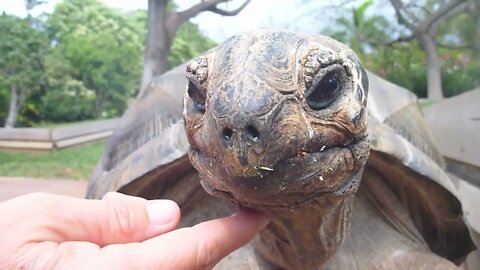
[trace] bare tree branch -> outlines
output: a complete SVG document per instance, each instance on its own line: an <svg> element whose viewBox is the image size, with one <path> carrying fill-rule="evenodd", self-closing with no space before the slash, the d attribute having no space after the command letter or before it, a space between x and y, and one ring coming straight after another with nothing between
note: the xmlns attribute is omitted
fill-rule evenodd
<svg viewBox="0 0 480 270"><path fill-rule="evenodd" d="M176 12L168 12L167 7L169 0L148 0L148 30L143 68L140 86L139 96L143 96L142 95L153 78L161 74L167 70L167 59L177 31L180 26L191 18L202 12L207 11L214 12L221 15L228 16L233 16L237 14L249 4L252 0L245 0L241 6L231 11L224 10L217 7L218 4L232 1L230 0L196 0L197 3L182 11Z"/></svg>
<svg viewBox="0 0 480 270"><path fill-rule="evenodd" d="M434 99L439 99L443 98L441 75L441 64L437 50L438 44L435 39L439 25L447 20L451 17L457 15L462 12L466 12L468 8L468 1L479 1L477 0L444 0L436 3L438 7L431 12L431 14L425 13L423 17L415 21L409 21L404 14L409 14L412 8L407 8L402 0L389 0L394 8L398 22L412 31L412 35L414 36L425 53L427 65L427 79L428 97Z"/></svg>
<svg viewBox="0 0 480 270"><path fill-rule="evenodd" d="M403 11L404 13L406 9L402 1L400 0L390 0L391 3L394 8L395 13L398 21L399 23L405 26L412 31L414 31L416 27L415 26L415 25L406 18L402 13Z"/></svg>
<svg viewBox="0 0 480 270"><path fill-rule="evenodd" d="M431 15L431 11L427 8L424 6L417 3L409 3L405 6L408 7L416 8L418 9L425 13L427 16Z"/></svg>
<svg viewBox="0 0 480 270"><path fill-rule="evenodd" d="M439 24L443 22L451 17L456 15L466 10L468 6L467 0L455 0L449 1L445 3L441 3L438 9L422 19L418 19L417 23L411 21L407 19L404 13L408 13L408 8L404 4L402 0L389 0L394 8L397 18L398 22L414 32L430 33L433 36L436 32Z"/></svg>
<svg viewBox="0 0 480 270"><path fill-rule="evenodd" d="M466 10L467 6L467 1L463 0L455 0L457 1L452 1L442 6L424 20L421 24L422 30L429 31L433 28L435 33L438 25L451 17L456 15Z"/></svg>
<svg viewBox="0 0 480 270"><path fill-rule="evenodd" d="M174 25L172 27L176 28L185 22L189 19L195 16L204 11L210 11L220 15L227 16L235 16L247 6L251 0L246 0L241 6L234 10L230 11L224 10L217 7L218 3L227 2L230 0L206 0L199 3L183 11L172 14L171 19L170 25Z"/></svg>
<svg viewBox="0 0 480 270"><path fill-rule="evenodd" d="M397 43L407 42L411 41L415 39L415 37L412 33L412 35L405 36L401 36L396 39L390 41L385 44L385 45L390 46Z"/></svg>
<svg viewBox="0 0 480 270"><path fill-rule="evenodd" d="M178 26L185 22L189 19L196 16L197 15L202 12L207 10L212 7L222 2L224 2L227 0L208 0L204 1L199 2L201 3L196 4L185 10L172 14L174 18L175 24L177 26Z"/></svg>
<svg viewBox="0 0 480 270"><path fill-rule="evenodd" d="M223 16L234 16L238 14L240 12L248 5L251 0L246 0L243 4L236 9L231 11L229 11L217 8L215 5L207 10Z"/></svg>

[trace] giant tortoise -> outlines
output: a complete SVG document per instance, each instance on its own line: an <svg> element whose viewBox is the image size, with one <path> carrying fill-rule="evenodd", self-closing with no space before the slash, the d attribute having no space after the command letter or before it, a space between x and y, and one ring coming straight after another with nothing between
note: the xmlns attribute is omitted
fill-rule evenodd
<svg viewBox="0 0 480 270"><path fill-rule="evenodd" d="M424 123L414 95L365 71L356 55L344 45L327 37L268 30L260 30L235 36L198 58L155 79L121 119L94 173L88 189L88 198L100 198L109 190L150 198L171 198L181 206L183 215L180 226L189 226L198 222L227 215L239 207L254 209L268 215L272 222L252 242L223 259L216 267L224 269L455 269L475 246L462 217L462 210L453 185L443 170L443 161Z"/></svg>

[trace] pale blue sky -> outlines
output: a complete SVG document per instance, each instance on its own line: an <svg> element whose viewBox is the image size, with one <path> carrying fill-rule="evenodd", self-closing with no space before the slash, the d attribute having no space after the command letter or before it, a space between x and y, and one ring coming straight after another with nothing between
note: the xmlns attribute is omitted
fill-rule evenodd
<svg viewBox="0 0 480 270"><path fill-rule="evenodd" d="M291 0L253 0L239 15L232 17L224 17L208 12L204 12L192 20L197 23L202 31L216 41L220 42L232 35L260 27L281 28L304 32L317 33L325 26L330 24L329 18L324 13L331 14L335 9L328 9L328 12L322 13L322 9L330 3L336 2L331 0L325 1ZM23 0L0 0L0 11L20 16L26 16L25 4ZM111 0L100 0L110 6L124 10L147 9L147 0L133 0L129 1ZM32 13L34 15L52 11L54 7L61 0L48 0L47 3L35 8ZM184 9L197 2L192 0L175 0L180 9ZM239 0L235 0L223 7L226 9L233 9L244 1ZM312 14L313 10L318 13ZM304 16L307 14L311 16Z"/></svg>

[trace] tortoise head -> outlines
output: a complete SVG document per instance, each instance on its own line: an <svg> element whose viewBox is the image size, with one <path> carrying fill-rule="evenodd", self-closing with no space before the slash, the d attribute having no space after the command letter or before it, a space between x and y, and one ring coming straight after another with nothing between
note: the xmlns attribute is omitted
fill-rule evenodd
<svg viewBox="0 0 480 270"><path fill-rule="evenodd" d="M326 37L318 36L303 36L291 33L264 30L233 37L217 48L194 60L187 67L188 88L184 101L184 117L187 136L191 145L189 156L193 165L199 172L202 185L209 193L225 196L247 207L294 207L323 194L343 196L355 193L360 183L360 177L369 153L366 124L366 99L368 84L366 73L356 55L344 45Z"/></svg>

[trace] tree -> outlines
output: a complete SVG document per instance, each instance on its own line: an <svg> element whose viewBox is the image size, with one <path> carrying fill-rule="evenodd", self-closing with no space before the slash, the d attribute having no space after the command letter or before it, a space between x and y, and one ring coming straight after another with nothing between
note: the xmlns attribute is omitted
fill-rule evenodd
<svg viewBox="0 0 480 270"><path fill-rule="evenodd" d="M335 23L336 27L330 27L324 30L324 34L328 35L346 44L359 55L360 58L364 58L366 52L371 51L372 47L385 43L388 39L388 32L391 31L391 27L386 18L380 15L367 16L367 10L373 6L373 0L365 0L355 7L348 11L346 16L340 16L335 19Z"/></svg>
<svg viewBox="0 0 480 270"><path fill-rule="evenodd" d="M54 46L53 51L57 57L58 61L66 61L68 68L61 68L56 70L69 70L68 74L62 75L67 80L61 80L62 76L57 76L55 85L43 100L57 100L61 98L63 89L65 99L69 99L73 92L80 91L85 94L79 95L79 99L89 100L91 96L87 91L94 91L95 117L109 117L121 115L128 104L138 91L143 54L147 32L145 27L147 20L147 13L141 10L125 13L108 7L97 0L65 0L56 6L55 10L47 19L47 30ZM167 57L167 67L180 64L214 46L214 42L203 36L196 25L190 22L186 22L179 27L175 38L171 43L170 53ZM83 111L89 106L77 106L77 111L70 113L79 117L90 115ZM53 116L54 108L45 104L45 114ZM55 120L59 120L58 114L55 115ZM58 74L59 72L51 72L48 74Z"/></svg>
<svg viewBox="0 0 480 270"><path fill-rule="evenodd" d="M95 93L95 117L109 117L121 115L126 107L130 98L134 96L137 90L142 58L143 40L139 33L141 29L135 19L130 18L130 14L124 14L95 0L66 0L57 5L53 14L48 17L47 24L50 36L56 45L54 49L67 60L72 70L71 76L74 81L81 82L81 86L75 83L65 84L65 93L68 98L69 89L73 89L85 91L89 89ZM83 95L84 99L91 95Z"/></svg>
<svg viewBox="0 0 480 270"><path fill-rule="evenodd" d="M78 121L95 118L95 100L96 96L94 91L86 87L82 81L74 78L75 73L75 69L62 54L64 52L56 47L46 57L45 61L46 73L48 80L47 90L39 93L39 95L33 95L30 101L36 108L37 115L32 115L32 112L23 112L29 121L60 122L69 122Z"/></svg>
<svg viewBox="0 0 480 270"><path fill-rule="evenodd" d="M9 106L9 92L7 88L5 88L5 85L1 80L4 79L3 76L0 76L0 104L0 108L8 108ZM8 111L6 110L1 109L0 112L0 127L3 127L5 122Z"/></svg>
<svg viewBox="0 0 480 270"><path fill-rule="evenodd" d="M203 0L187 9L182 11L169 11L167 7L169 0L148 0L148 17L147 28L148 32L147 37L143 68L140 87L140 93L142 93L152 78L161 74L167 70L167 58L170 53L173 40L179 27L193 17L204 11L208 11L225 16L234 16L244 9L251 0L245 0L242 5L235 9L230 11L224 10L217 6L221 3L231 2L228 0Z"/></svg>
<svg viewBox="0 0 480 270"><path fill-rule="evenodd" d="M45 35L37 29L33 28L32 18L22 19L4 14L0 16L0 54L0 78L3 87L9 89L9 101L8 112L5 121L5 127L9 128L14 127L17 120L18 113L29 96L36 91L45 83L44 64L44 56L48 50L48 41Z"/></svg>
<svg viewBox="0 0 480 270"><path fill-rule="evenodd" d="M167 68L169 69L179 65L203 53L209 49L215 47L216 43L203 35L200 31L197 25L187 21L178 30L175 39L174 39L171 47L171 51L167 59Z"/></svg>
<svg viewBox="0 0 480 270"><path fill-rule="evenodd" d="M147 31L147 11L143 10L124 12L109 7L96 0L65 0L55 6L53 14L42 15L39 19L29 17L24 19L3 15L0 21L0 55L0 108L13 108L17 125L30 126L40 121L51 122L77 121L102 117L113 117L121 115L130 101L136 96L138 90ZM202 53L216 44L201 33L196 25L188 21L178 28L167 59L167 66L172 67L184 62ZM46 1L26 0L25 4L29 10ZM0 110L0 126L6 119L12 119L7 110ZM16 67L15 74L10 76L12 67ZM9 76L4 75L8 67ZM12 81L14 90L11 95ZM170 9L174 6L171 2ZM34 46L34 42L40 43Z"/></svg>
<svg viewBox="0 0 480 270"><path fill-rule="evenodd" d="M323 32L349 45L359 56L366 67L390 81L409 89L421 97L427 97L427 77L425 53L415 38L404 34L408 29L383 15L385 8L374 4L372 0L365 0L358 3L350 9L337 8L334 19L335 23L329 25ZM441 67L443 92L444 96L452 96L472 89L480 84L480 79L478 75L480 71L480 53L477 47L478 28L474 27L478 24L478 14L474 12L465 12L447 20L440 25L436 37L436 42L438 46L438 57L442 63Z"/></svg>
<svg viewBox="0 0 480 270"><path fill-rule="evenodd" d="M428 87L428 99L438 100L444 97L442 86L441 60L438 54L438 45L436 41L438 30L440 25L452 17L467 11L470 2L466 0L460 0L428 1L423 5L419 6L414 1L407 4L400 0L389 0L393 6L399 23L405 26L411 32L409 36L402 39L415 38L424 51L426 55Z"/></svg>

